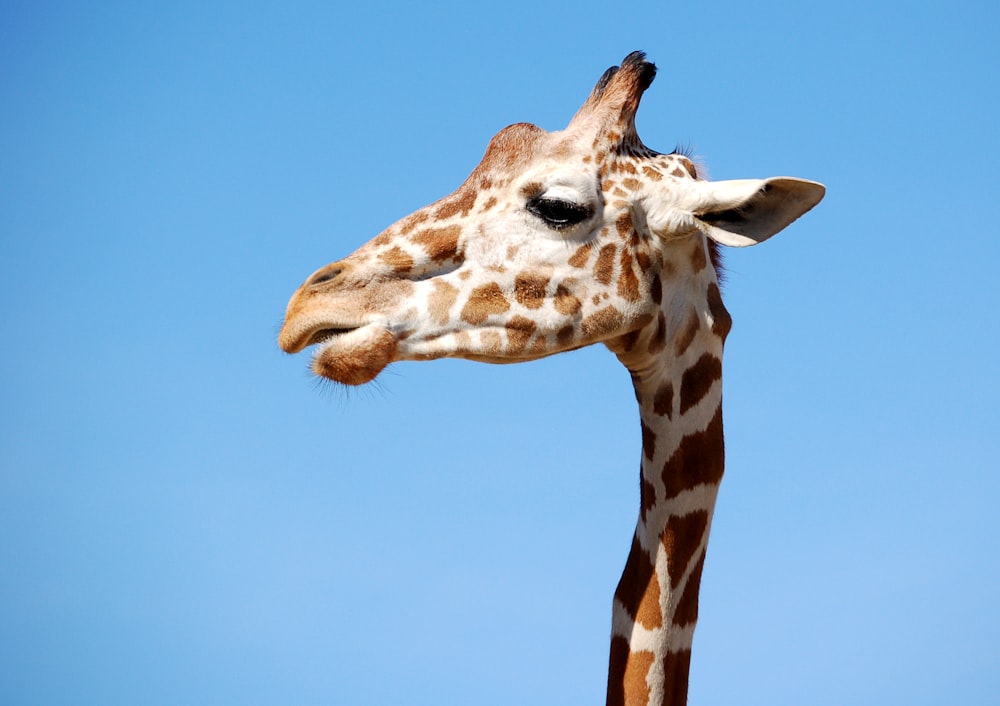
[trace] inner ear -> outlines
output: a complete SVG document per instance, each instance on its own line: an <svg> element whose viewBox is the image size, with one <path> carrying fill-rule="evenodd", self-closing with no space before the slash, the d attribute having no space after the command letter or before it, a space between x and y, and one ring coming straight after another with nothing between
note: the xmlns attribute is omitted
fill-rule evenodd
<svg viewBox="0 0 1000 706"><path fill-rule="evenodd" d="M759 243L778 233L816 205L824 196L826 187L816 182L785 177L762 180L752 194L735 204L728 203L724 208L715 209L696 214L698 219L708 226L706 233L716 241L726 245L741 247ZM726 182L718 182L721 187Z"/></svg>

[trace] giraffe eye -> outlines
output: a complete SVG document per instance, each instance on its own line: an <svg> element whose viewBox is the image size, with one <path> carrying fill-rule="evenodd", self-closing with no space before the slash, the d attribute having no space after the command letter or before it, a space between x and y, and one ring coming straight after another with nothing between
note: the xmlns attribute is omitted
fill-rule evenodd
<svg viewBox="0 0 1000 706"><path fill-rule="evenodd" d="M544 221L548 225L555 229L566 229L583 221L590 217L592 211L589 207L573 202L552 198L537 197L527 202L527 210Z"/></svg>

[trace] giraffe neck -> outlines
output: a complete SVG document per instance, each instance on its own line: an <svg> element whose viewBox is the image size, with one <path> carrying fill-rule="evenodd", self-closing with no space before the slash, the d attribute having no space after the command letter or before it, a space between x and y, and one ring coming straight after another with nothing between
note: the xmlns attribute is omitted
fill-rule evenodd
<svg viewBox="0 0 1000 706"><path fill-rule="evenodd" d="M711 521L724 464L721 400L722 343L730 325L713 277L705 302L690 309L686 324L663 327L678 332L666 338L663 352L652 361L647 357L640 362L619 351L619 357L631 371L642 422L641 508L629 556L615 593L607 704L680 706L686 703L692 641L698 610L698 593ZM648 344L641 340L636 348L656 346L655 335ZM664 306L667 315L678 307Z"/></svg>

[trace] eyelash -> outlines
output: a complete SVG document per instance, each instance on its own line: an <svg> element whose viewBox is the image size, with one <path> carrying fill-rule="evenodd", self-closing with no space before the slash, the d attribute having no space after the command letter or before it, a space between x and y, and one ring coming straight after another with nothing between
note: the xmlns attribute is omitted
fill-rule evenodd
<svg viewBox="0 0 1000 706"><path fill-rule="evenodd" d="M566 229L584 221L592 215L591 208L566 200L537 197L527 202L527 210L553 228L557 230Z"/></svg>

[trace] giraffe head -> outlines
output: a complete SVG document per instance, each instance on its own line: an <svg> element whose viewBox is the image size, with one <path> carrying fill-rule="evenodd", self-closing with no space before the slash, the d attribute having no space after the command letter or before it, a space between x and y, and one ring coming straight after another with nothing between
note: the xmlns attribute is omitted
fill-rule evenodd
<svg viewBox="0 0 1000 706"><path fill-rule="evenodd" d="M693 163L683 154L659 154L642 145L633 123L642 93L652 82L656 68L637 51L606 72L565 130L550 133L526 123L511 125L493 137L480 164L453 194L402 219L346 258L319 269L292 296L278 340L283 350L294 353L316 344L313 371L320 375L349 385L370 382L392 361L456 357L497 363L529 360L603 341L634 371L665 347L668 338L683 329L692 298L704 300L723 334L725 315L715 278L715 243L738 247L755 244L778 232L820 201L825 187L814 182L789 178L711 182L701 179Z"/></svg>

